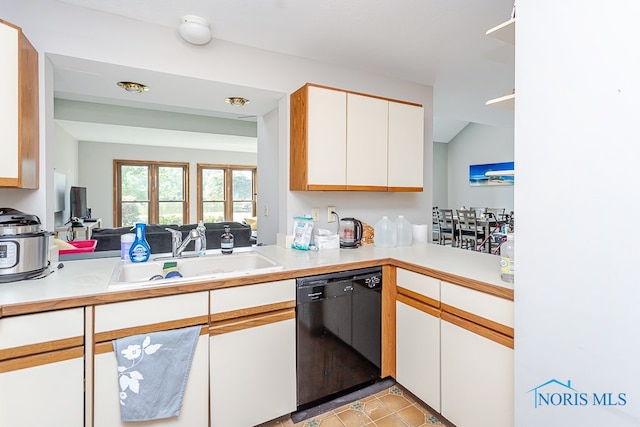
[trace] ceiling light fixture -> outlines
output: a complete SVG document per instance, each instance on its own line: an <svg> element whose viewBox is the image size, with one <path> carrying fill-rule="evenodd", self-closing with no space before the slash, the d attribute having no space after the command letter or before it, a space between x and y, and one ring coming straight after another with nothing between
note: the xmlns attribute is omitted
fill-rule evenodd
<svg viewBox="0 0 640 427"><path fill-rule="evenodd" d="M181 23L178 29L180 36L186 41L192 44L201 45L208 43L212 37L212 33L208 21L201 17L193 15L187 15L182 17Z"/></svg>
<svg viewBox="0 0 640 427"><path fill-rule="evenodd" d="M251 102L248 99L240 97L229 97L224 100L229 104L235 106L243 106Z"/></svg>
<svg viewBox="0 0 640 427"><path fill-rule="evenodd" d="M118 87L119 86L128 92L140 93L143 92L149 91L149 87L140 83L132 82L122 81L117 83Z"/></svg>

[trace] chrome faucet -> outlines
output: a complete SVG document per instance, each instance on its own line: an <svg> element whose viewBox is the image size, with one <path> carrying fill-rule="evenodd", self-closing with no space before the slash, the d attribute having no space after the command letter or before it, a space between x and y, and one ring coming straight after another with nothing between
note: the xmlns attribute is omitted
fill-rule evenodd
<svg viewBox="0 0 640 427"><path fill-rule="evenodd" d="M182 241L182 233L177 230L169 228L165 228L165 230L170 231L172 239L172 257L181 257L185 249L190 242L197 239L201 238L200 232L195 228L190 230L190 231L186 238Z"/></svg>

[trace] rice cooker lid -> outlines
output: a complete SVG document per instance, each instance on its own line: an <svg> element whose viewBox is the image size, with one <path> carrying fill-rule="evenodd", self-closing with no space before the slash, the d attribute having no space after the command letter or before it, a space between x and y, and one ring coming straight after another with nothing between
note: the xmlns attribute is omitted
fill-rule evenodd
<svg viewBox="0 0 640 427"><path fill-rule="evenodd" d="M39 217L35 215L27 214L12 208L0 208L0 235L12 235L39 232L41 231L41 223Z"/></svg>

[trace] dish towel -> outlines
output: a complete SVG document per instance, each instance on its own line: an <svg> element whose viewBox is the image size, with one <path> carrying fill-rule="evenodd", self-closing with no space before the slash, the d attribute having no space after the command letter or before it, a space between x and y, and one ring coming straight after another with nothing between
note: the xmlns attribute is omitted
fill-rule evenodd
<svg viewBox="0 0 640 427"><path fill-rule="evenodd" d="M179 416L183 396L195 349L200 332L200 325L185 328L138 335L118 339L113 341L118 366L119 396L122 421L145 421Z"/></svg>

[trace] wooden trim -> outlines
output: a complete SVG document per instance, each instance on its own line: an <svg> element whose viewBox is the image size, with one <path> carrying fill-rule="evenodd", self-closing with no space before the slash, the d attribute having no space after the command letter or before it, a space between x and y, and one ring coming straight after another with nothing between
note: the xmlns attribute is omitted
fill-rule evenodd
<svg viewBox="0 0 640 427"><path fill-rule="evenodd" d="M72 348L22 357L0 362L0 373L4 373L45 365L77 358L82 358L84 354L84 347L75 347Z"/></svg>
<svg viewBox="0 0 640 427"><path fill-rule="evenodd" d="M208 316L199 316L190 318L157 323L148 325L144 325L98 333L94 334L94 342L97 343L108 341L119 338L135 335L154 332L158 332L172 329L176 329L185 327L208 324Z"/></svg>
<svg viewBox="0 0 640 427"><path fill-rule="evenodd" d="M223 312L210 314L210 322L218 322L242 317L251 316L282 310L290 308L295 308L296 303L295 300L245 308Z"/></svg>
<svg viewBox="0 0 640 427"><path fill-rule="evenodd" d="M41 353L56 351L84 345L84 336L77 336L79 337L74 337L62 339L39 343L31 344L5 349L0 349L0 361L33 355Z"/></svg>
<svg viewBox="0 0 640 427"><path fill-rule="evenodd" d="M514 349L514 339L492 330L486 328L477 324L443 311L441 315L441 319L466 330L495 342L509 348Z"/></svg>
<svg viewBox="0 0 640 427"><path fill-rule="evenodd" d="M348 186L344 185L327 185L307 184L303 190L310 191L346 191ZM291 190L294 191L296 190Z"/></svg>
<svg viewBox="0 0 640 427"><path fill-rule="evenodd" d="M437 318L441 318L441 310L430 305L424 303L415 299L408 297L405 295L399 294L396 300L407 305L427 314L428 314Z"/></svg>
<svg viewBox="0 0 640 427"><path fill-rule="evenodd" d="M103 342L95 343L93 354L98 355L113 352L114 350L113 341L107 341ZM208 334L209 330L208 325L201 325L201 329L199 334L200 336ZM150 332L158 332L156 331L147 331Z"/></svg>
<svg viewBox="0 0 640 427"><path fill-rule="evenodd" d="M382 270L383 280L381 306L382 313L381 336L381 377L389 376L396 377L396 305L395 303L397 295L396 278L396 268L392 266L383 266Z"/></svg>
<svg viewBox="0 0 640 427"><path fill-rule="evenodd" d="M226 320L218 321L211 325L209 329L209 335L214 336L246 329L265 325L295 318L295 309L291 308L269 313L264 313Z"/></svg>
<svg viewBox="0 0 640 427"><path fill-rule="evenodd" d="M392 187L387 187L387 191L390 192L422 192L424 191L423 187L400 187L390 186Z"/></svg>
<svg viewBox="0 0 640 427"><path fill-rule="evenodd" d="M346 190L349 191L369 191L382 192L386 192L388 191L388 187L384 186L376 186L354 185L348 185L347 183Z"/></svg>
<svg viewBox="0 0 640 427"><path fill-rule="evenodd" d="M398 294L403 295L409 298L417 301L424 304L431 306L435 308L440 308L441 304L440 301L405 288L397 285L397 290Z"/></svg>
<svg viewBox="0 0 640 427"><path fill-rule="evenodd" d="M512 338L514 337L514 330L513 328L477 315L443 303L441 307L442 311L477 324L481 326L498 332Z"/></svg>
<svg viewBox="0 0 640 427"><path fill-rule="evenodd" d="M290 95L290 158L289 181L289 187L290 191L301 191L310 190L307 188L308 176L308 130L307 126L308 120L308 95L307 84Z"/></svg>

